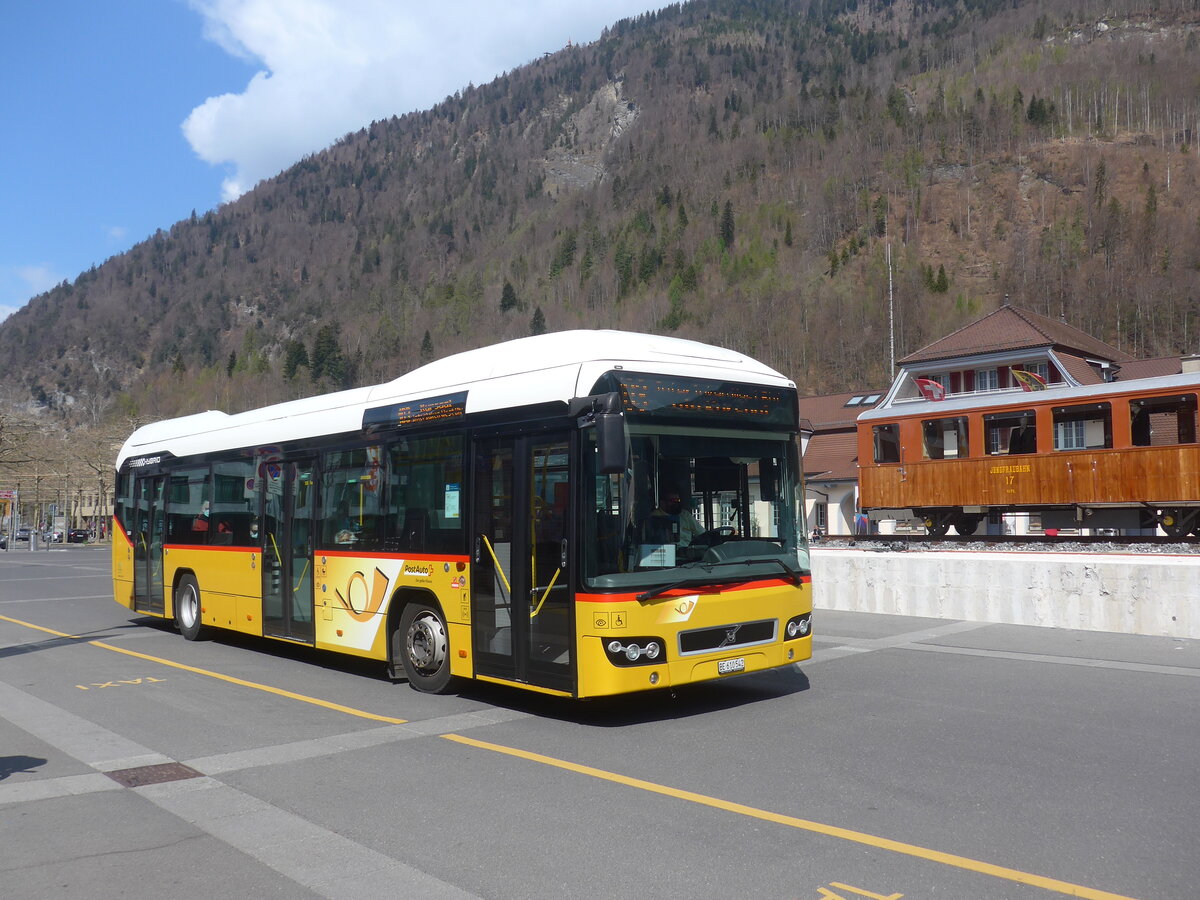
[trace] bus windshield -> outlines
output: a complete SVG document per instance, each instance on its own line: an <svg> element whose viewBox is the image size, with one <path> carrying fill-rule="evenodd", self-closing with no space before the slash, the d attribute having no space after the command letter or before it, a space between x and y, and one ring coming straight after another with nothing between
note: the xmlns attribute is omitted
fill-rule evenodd
<svg viewBox="0 0 1200 900"><path fill-rule="evenodd" d="M630 463L623 473L607 475L598 473L594 440L585 450L585 500L583 522L584 576L586 588L597 590L623 590L670 585L726 584L759 578L786 578L810 573L797 455L792 436L629 423Z"/></svg>

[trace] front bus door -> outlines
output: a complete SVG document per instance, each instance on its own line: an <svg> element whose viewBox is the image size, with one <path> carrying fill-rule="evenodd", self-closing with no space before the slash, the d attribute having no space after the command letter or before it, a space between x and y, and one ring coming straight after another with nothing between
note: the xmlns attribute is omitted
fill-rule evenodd
<svg viewBox="0 0 1200 900"><path fill-rule="evenodd" d="M311 459L283 462L269 470L264 480L266 489L263 501L263 634L311 643L314 639L313 546L315 495L314 463Z"/></svg>
<svg viewBox="0 0 1200 900"><path fill-rule="evenodd" d="M165 531L165 506L164 488L166 481L165 475L138 478L135 485L133 538L134 550L134 607L136 611L160 614L164 613L163 546Z"/></svg>
<svg viewBox="0 0 1200 900"><path fill-rule="evenodd" d="M569 523L573 506L569 477L569 445L567 433L554 432L543 435L502 435L477 439L473 459L473 519L472 627L477 673L569 692L573 691L574 622L571 581L567 569Z"/></svg>

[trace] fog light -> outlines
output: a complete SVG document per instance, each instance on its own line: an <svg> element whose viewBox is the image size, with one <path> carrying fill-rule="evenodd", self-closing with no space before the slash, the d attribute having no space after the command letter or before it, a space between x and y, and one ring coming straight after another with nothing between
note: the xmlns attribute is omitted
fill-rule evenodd
<svg viewBox="0 0 1200 900"><path fill-rule="evenodd" d="M784 630L784 640L794 640L809 636L811 632L811 613L806 613L787 620Z"/></svg>
<svg viewBox="0 0 1200 900"><path fill-rule="evenodd" d="M652 672L650 675L649 681L651 685L656 685L659 680L659 674L656 672Z"/></svg>

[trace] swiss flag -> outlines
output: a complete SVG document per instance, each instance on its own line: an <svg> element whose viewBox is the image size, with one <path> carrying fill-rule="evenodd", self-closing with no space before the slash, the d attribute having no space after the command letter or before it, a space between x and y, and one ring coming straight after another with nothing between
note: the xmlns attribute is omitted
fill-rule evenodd
<svg viewBox="0 0 1200 900"><path fill-rule="evenodd" d="M940 401L945 399L946 395L946 390L944 386L938 382L931 379L923 378L915 378L914 381L923 396L927 399L933 401Z"/></svg>

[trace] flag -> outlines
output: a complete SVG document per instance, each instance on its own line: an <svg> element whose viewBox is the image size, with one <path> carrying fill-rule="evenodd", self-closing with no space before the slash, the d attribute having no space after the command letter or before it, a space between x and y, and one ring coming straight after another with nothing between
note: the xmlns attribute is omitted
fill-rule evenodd
<svg viewBox="0 0 1200 900"><path fill-rule="evenodd" d="M923 396L927 399L933 401L940 401L945 399L946 391L942 384L934 380L925 378L915 378L914 381Z"/></svg>
<svg viewBox="0 0 1200 900"><path fill-rule="evenodd" d="M1011 370L1012 376L1021 386L1024 391L1031 391L1044 390L1047 386L1045 381L1036 373L1015 368Z"/></svg>

